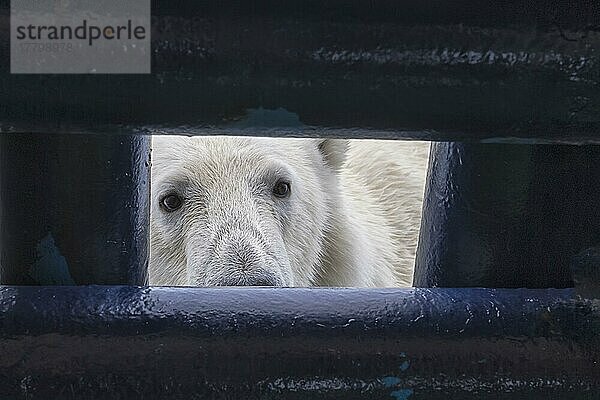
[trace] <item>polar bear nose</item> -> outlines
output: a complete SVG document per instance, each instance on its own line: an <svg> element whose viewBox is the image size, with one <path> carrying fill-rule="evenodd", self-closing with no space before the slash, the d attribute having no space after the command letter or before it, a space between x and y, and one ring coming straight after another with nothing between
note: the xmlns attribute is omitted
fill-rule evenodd
<svg viewBox="0 0 600 400"><path fill-rule="evenodd" d="M218 282L218 286L277 286L276 280L272 277L265 275L259 275L257 276L229 276L222 279Z"/></svg>
<svg viewBox="0 0 600 400"><path fill-rule="evenodd" d="M226 265L233 270L245 273L252 272L255 268L260 268L263 261L259 251L255 247L248 243L243 241L236 241L238 240L232 242L226 247L221 259L225 261Z"/></svg>
<svg viewBox="0 0 600 400"><path fill-rule="evenodd" d="M216 285L221 286L277 286L278 281L273 273L268 273L273 266L267 261L268 257L264 251L249 237L241 234L233 234L228 239L226 244L221 249L215 262L221 264L216 267L221 270L220 276L217 280Z"/></svg>
<svg viewBox="0 0 600 400"><path fill-rule="evenodd" d="M268 277L264 276L263 277L253 278L249 281L248 280L247 286L276 286L277 284L276 280L272 277Z"/></svg>

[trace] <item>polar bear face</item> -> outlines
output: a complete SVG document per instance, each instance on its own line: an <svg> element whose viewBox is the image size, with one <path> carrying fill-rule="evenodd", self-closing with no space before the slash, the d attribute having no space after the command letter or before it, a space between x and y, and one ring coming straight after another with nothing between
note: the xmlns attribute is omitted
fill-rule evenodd
<svg viewBox="0 0 600 400"><path fill-rule="evenodd" d="M335 171L343 157L343 150L337 149L334 140L315 140L280 138L202 137L154 136L153 143L150 280L154 284L208 286L229 285L294 286L310 286L318 276L325 238L336 199L337 180Z"/></svg>

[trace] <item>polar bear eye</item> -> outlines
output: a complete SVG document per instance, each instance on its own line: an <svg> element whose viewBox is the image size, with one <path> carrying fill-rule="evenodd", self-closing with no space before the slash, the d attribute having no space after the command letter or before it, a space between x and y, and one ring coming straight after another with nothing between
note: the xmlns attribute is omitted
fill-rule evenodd
<svg viewBox="0 0 600 400"><path fill-rule="evenodd" d="M180 196L179 196L175 194L168 194L161 199L160 204L163 209L168 212L172 212L175 211L181 207L183 203L183 201Z"/></svg>
<svg viewBox="0 0 600 400"><path fill-rule="evenodd" d="M273 193L276 197L283 198L288 197L290 194L291 188L290 183L282 180L280 180L274 185L273 189Z"/></svg>

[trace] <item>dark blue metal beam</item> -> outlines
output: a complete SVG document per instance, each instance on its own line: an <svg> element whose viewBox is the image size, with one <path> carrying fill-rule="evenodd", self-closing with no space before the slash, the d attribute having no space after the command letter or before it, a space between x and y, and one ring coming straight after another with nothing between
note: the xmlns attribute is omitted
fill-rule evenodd
<svg viewBox="0 0 600 400"><path fill-rule="evenodd" d="M382 136L457 140L513 137L569 141L600 141L600 61L600 12L594 0L575 0L564 3L548 0L509 1L477 0L452 1L378 0L290 0L283 3L270 0L184 0L175 2L153 1L152 44L152 75L10 75L7 62L0 64L0 130L25 131L145 131L153 127L187 127L187 134L224 133L250 109L284 109L294 114L306 127L287 130L287 135ZM0 0L0 25L9 26L9 0ZM9 60L8 34L0 36L0 59ZM281 131L262 132L255 126L238 133L285 134Z"/></svg>
<svg viewBox="0 0 600 400"><path fill-rule="evenodd" d="M432 144L414 282L417 287L498 287L563 288L573 286L572 269L584 264L597 265L600 241L600 146L481 144L449 142Z"/></svg>
<svg viewBox="0 0 600 400"><path fill-rule="evenodd" d="M149 239L150 138L139 135L14 134L2 133L0 137L0 236L1 258L0 284L68 285L73 284L124 284L141 285L146 284Z"/></svg>
<svg viewBox="0 0 600 400"><path fill-rule="evenodd" d="M418 289L406 290L227 288L223 289L106 287L2 287L0 293L0 396L34 398L294 398L397 398L401 399L440 398L578 398L595 395L600 381L600 311L595 303L575 299L571 290Z"/></svg>
<svg viewBox="0 0 600 400"><path fill-rule="evenodd" d="M526 139L576 143L599 142L600 118L599 8L593 0L579 0L562 5L550 0L535 0L527 3L487 1L436 2L362 0L218 1L154 2L152 75L105 76L10 75L7 63L0 65L0 132L145 132L157 126L169 132L202 133L407 137L439 140ZM600 385L600 312L596 302L574 298L572 290L416 289L412 290L280 289L180 289L96 286L92 287L4 287L0 289L0 397L43 398L397 398L594 398ZM70 283L56 266L65 264L74 283L143 283L147 218L147 143L133 138L82 139L49 137L32 141L0 136L2 278L4 283ZM495 257L479 282L497 284L503 268L515 276L512 286L527 284L529 263ZM291 112L294 125L284 130L266 130L257 120L240 121L250 109L262 108ZM551 269L531 253L536 278L550 272L548 280L534 286L568 286L564 267ZM451 274L470 277L457 267L427 276L434 285L471 285ZM485 216L465 216L470 203L457 202L455 208L442 210L448 221L476 222ZM595 176L593 163L563 175L563 184ZM593 256L593 235L572 234L568 257L579 241ZM474 175L460 185L469 198L480 199ZM503 238L504 219L483 226L494 234L480 239ZM460 232L454 232L447 244L469 251ZM0 0L0 25L8 26L8 1ZM8 59L8 35L0 37L0 59ZM543 170L520 165L517 174L535 173L544 180ZM536 214L533 202L527 213L552 222L552 213ZM574 260L588 266L586 254L573 252ZM507 166L485 184L497 185ZM590 222L595 223L596 211L589 208ZM550 168L548 180L562 171ZM537 161L551 165L553 159L541 157ZM549 204L559 211L567 202ZM465 172L491 173L474 167ZM502 250L489 242L495 256ZM553 252L550 241L540 248ZM70 182L70 191L56 192ZM429 208L425 220L438 212ZM479 265L473 257L468 268ZM555 195L559 185L549 185ZM448 231L458 226L440 225Z"/></svg>

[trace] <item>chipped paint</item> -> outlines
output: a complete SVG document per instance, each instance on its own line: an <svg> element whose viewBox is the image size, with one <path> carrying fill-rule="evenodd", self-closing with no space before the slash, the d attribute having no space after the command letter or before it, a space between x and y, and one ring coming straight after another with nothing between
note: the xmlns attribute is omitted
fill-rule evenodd
<svg viewBox="0 0 600 400"><path fill-rule="evenodd" d="M381 379L385 387L392 387L398 385L401 381L401 379L397 377L389 376Z"/></svg>
<svg viewBox="0 0 600 400"><path fill-rule="evenodd" d="M401 371L405 371L409 368L410 364L409 361L405 361L400 364L399 368Z"/></svg>
<svg viewBox="0 0 600 400"><path fill-rule="evenodd" d="M36 246L36 260L29 270L29 274L38 284L47 285L74 285L75 283L70 273L66 259L61 253L54 240L52 233L49 233L40 240Z"/></svg>
<svg viewBox="0 0 600 400"><path fill-rule="evenodd" d="M413 394L413 390L411 389L399 389L401 390L396 390L390 393L390 396L394 397L397 400L406 400Z"/></svg>

